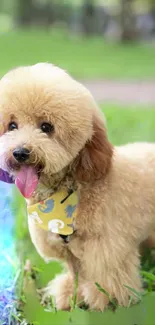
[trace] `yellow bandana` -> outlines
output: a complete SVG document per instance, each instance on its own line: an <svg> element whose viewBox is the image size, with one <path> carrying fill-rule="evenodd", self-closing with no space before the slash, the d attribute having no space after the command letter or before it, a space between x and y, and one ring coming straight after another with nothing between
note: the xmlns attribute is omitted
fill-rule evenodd
<svg viewBox="0 0 155 325"><path fill-rule="evenodd" d="M73 227L73 220L76 216L78 201L78 193L74 192L69 195L66 191L61 191L54 193L52 196L45 200L33 205L27 207L28 211L29 218L33 218L37 225L45 230L62 235L68 235L72 234L74 230Z"/></svg>

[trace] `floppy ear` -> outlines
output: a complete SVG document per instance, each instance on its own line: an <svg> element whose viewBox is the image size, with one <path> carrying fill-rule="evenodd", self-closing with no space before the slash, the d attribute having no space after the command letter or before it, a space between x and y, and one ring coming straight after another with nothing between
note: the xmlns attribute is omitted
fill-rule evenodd
<svg viewBox="0 0 155 325"><path fill-rule="evenodd" d="M92 138L88 141L83 149L82 149L77 158L76 164L76 176L79 181L90 182L96 179L96 180L104 176L108 173L111 164L111 160L113 152L113 148L109 141L108 140L105 128L103 123L104 122L99 119L100 118L94 117L93 126L93 133Z"/></svg>

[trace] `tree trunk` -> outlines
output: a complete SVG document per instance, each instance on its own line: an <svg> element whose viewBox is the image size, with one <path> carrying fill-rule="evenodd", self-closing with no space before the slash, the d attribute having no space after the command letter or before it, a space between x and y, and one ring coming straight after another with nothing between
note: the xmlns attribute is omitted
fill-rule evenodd
<svg viewBox="0 0 155 325"><path fill-rule="evenodd" d="M86 35L89 36L93 34L95 30L94 26L95 20L95 10L94 1L92 0L85 0L84 2L82 16L82 20L83 30Z"/></svg>
<svg viewBox="0 0 155 325"><path fill-rule="evenodd" d="M18 20L20 25L28 25L32 22L33 12L33 0L18 0Z"/></svg>
<svg viewBox="0 0 155 325"><path fill-rule="evenodd" d="M136 39L137 35L135 25L135 20L133 10L133 0L121 0L121 41L124 42L132 41Z"/></svg>
<svg viewBox="0 0 155 325"><path fill-rule="evenodd" d="M150 12L152 19L153 25L152 30L152 34L154 37L155 33L155 0L151 0L150 3Z"/></svg>

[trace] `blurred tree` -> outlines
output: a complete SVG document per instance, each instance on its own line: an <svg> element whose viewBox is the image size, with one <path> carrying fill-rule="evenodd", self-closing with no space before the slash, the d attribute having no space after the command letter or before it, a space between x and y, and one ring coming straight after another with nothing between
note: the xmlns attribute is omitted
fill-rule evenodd
<svg viewBox="0 0 155 325"><path fill-rule="evenodd" d="M34 7L33 2L33 0L16 0L18 1L17 4L17 17L19 24L24 25L29 25L31 23L33 12Z"/></svg>
<svg viewBox="0 0 155 325"><path fill-rule="evenodd" d="M133 6L134 0L121 0L121 21L121 38L122 42L132 41L136 39L137 37L136 24L135 17L133 9Z"/></svg>
<svg viewBox="0 0 155 325"><path fill-rule="evenodd" d="M17 14L17 19L20 25L26 25L35 24L43 26L49 27L54 23L58 21L59 22L63 21L67 22L70 18L71 12L71 4L67 5L67 4L68 3L61 0L13 0L17 2L18 2L17 9L18 7Z"/></svg>
<svg viewBox="0 0 155 325"><path fill-rule="evenodd" d="M94 0L84 0L82 11L82 21L83 29L84 33L88 36L94 33L95 29L95 7Z"/></svg>
<svg viewBox="0 0 155 325"><path fill-rule="evenodd" d="M155 0L150 0L150 14L152 18L153 25L152 29L152 33L154 36L155 30Z"/></svg>

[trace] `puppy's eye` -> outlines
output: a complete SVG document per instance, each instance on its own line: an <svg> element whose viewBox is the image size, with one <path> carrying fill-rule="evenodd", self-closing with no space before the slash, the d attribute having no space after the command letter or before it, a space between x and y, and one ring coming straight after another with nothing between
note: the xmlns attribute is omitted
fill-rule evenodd
<svg viewBox="0 0 155 325"><path fill-rule="evenodd" d="M8 126L8 131L12 131L19 128L18 127L18 126L16 122L10 122Z"/></svg>
<svg viewBox="0 0 155 325"><path fill-rule="evenodd" d="M42 131L43 132L48 134L53 132L54 130L54 126L52 124L45 122L43 123L42 123L40 127Z"/></svg>

